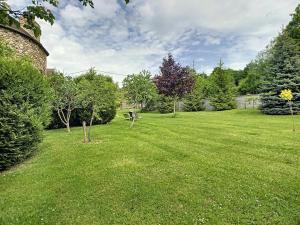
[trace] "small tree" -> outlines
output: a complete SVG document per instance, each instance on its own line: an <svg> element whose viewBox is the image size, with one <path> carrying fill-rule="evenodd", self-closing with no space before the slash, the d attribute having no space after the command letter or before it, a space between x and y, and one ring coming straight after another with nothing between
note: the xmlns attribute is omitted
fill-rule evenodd
<svg viewBox="0 0 300 225"><path fill-rule="evenodd" d="M293 111L293 106L292 108L293 102L292 103L293 98L293 94L291 90L289 89L286 89L282 90L279 96L282 99L288 102L289 107L292 118L293 124L293 131L295 131L295 125L293 115L294 114Z"/></svg>
<svg viewBox="0 0 300 225"><path fill-rule="evenodd" d="M125 95L129 102L129 103L133 104L135 109L136 109L138 104L140 104L142 110L146 104L152 100L157 97L157 92L156 87L151 78L151 73L148 71L144 70L138 74L129 75L124 79L123 84L123 88L125 92Z"/></svg>
<svg viewBox="0 0 300 225"><path fill-rule="evenodd" d="M170 54L165 59L164 57L162 65L160 68L161 74L155 77L155 83L158 89L159 93L164 95L168 97L173 97L173 115L175 118L176 112L176 104L178 100L184 97L184 96L192 91L195 81L193 77L189 72L189 70L187 67L183 67L178 63L176 63L172 55Z"/></svg>
<svg viewBox="0 0 300 225"><path fill-rule="evenodd" d="M193 75L195 79L195 84L193 89L191 93L186 95L184 98L184 111L201 111L205 109L204 104L204 100L206 96L207 98L208 80L205 76L204 76L200 74L197 74L194 70Z"/></svg>
<svg viewBox="0 0 300 225"><path fill-rule="evenodd" d="M66 127L68 132L70 132L70 120L72 111L76 108L78 101L78 96L76 83L74 81L71 77L65 77L62 73L56 72L52 73L54 74L49 75L49 80L50 84L54 91L54 100L53 105L61 121Z"/></svg>
<svg viewBox="0 0 300 225"><path fill-rule="evenodd" d="M220 61L219 65L215 68L210 77L211 84L210 97L210 102L214 109L218 111L223 110L227 110L232 109L236 107L236 103L234 98L235 94L233 78L230 74L225 72L222 61Z"/></svg>
<svg viewBox="0 0 300 225"><path fill-rule="evenodd" d="M116 105L116 91L117 89L111 78L103 75L99 75L94 69L90 69L90 71L83 75L77 78L79 94L79 99L80 105L83 111L81 112L82 122L84 130L84 142L91 142L91 128L93 124L93 120L99 118L102 112L108 109L112 102ZM87 121L89 123L88 134L86 135L85 125Z"/></svg>

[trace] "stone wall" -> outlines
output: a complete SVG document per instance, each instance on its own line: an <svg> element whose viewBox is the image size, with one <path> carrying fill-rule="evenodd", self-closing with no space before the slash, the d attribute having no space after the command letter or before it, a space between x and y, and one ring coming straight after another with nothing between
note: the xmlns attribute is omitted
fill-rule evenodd
<svg viewBox="0 0 300 225"><path fill-rule="evenodd" d="M8 44L11 48L15 49L17 55L21 56L25 56L26 55L30 57L32 59L33 63L38 69L44 73L46 72L47 64L47 57L49 54L39 41L37 40L29 34L24 30L0 25L0 40L3 41Z"/></svg>

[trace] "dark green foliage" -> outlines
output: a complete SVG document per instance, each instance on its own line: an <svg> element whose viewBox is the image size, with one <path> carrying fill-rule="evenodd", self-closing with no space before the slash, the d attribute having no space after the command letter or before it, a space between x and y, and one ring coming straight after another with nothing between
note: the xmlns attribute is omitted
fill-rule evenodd
<svg viewBox="0 0 300 225"><path fill-rule="evenodd" d="M208 81L208 79L203 76L199 75L196 75L195 78L195 84L192 92L185 97L184 100L184 111L201 111L205 109L204 104L204 100L207 95Z"/></svg>
<svg viewBox="0 0 300 225"><path fill-rule="evenodd" d="M94 120L93 124L99 125L101 124L105 124L111 122L114 118L116 114L116 105L112 103L111 107L106 109L106 111L104 111L100 112L96 119ZM82 109L76 109L72 112L70 120L70 127L80 126L82 125L81 116L83 112L82 113ZM65 126L61 121L59 117L58 116L56 111L53 111L51 118L53 118L52 119L50 123L47 127L47 129L51 129L64 128Z"/></svg>
<svg viewBox="0 0 300 225"><path fill-rule="evenodd" d="M280 92L284 89L290 89L293 93L294 96L293 101L293 109L295 113L300 113L300 6L298 6L293 16L291 21L278 37L275 40L272 46L270 55L269 66L269 74L265 77L262 89L263 94L261 98L262 102L261 111L267 114L290 114L288 103L279 97Z"/></svg>
<svg viewBox="0 0 300 225"><path fill-rule="evenodd" d="M246 75L246 77L240 81L238 89L240 94L244 95L247 94L258 94L260 89L259 89L262 82L262 74L259 69L259 65L257 63L253 62L252 62L248 64L244 70L244 72Z"/></svg>
<svg viewBox="0 0 300 225"><path fill-rule="evenodd" d="M210 77L210 86L211 84L210 90L210 94L209 98L210 100L210 104L213 106L214 110L220 111L221 110L227 110L232 109L236 107L235 96L235 92L234 81L232 75L222 68L223 65L221 61L219 65L219 66L215 68Z"/></svg>
<svg viewBox="0 0 300 225"><path fill-rule="evenodd" d="M234 80L234 84L237 86L239 85L240 81L244 79L246 76L246 75L243 70L237 70L229 69L225 69L226 72L230 74L232 75L230 76L232 76Z"/></svg>
<svg viewBox="0 0 300 225"><path fill-rule="evenodd" d="M276 40L275 44L272 50L272 55L270 61L269 76L265 78L262 89L263 94L261 98L262 104L261 109L263 113L270 114L290 114L289 107L286 101L282 100L279 96L280 92L284 89L291 89L294 95L293 102L293 108L295 113L300 113L300 47L298 42L294 39L289 36L287 32L284 31Z"/></svg>
<svg viewBox="0 0 300 225"><path fill-rule="evenodd" d="M150 100L146 102L146 104L141 108L141 112L152 112L156 110L158 102L158 97L159 99L158 95L157 97Z"/></svg>
<svg viewBox="0 0 300 225"><path fill-rule="evenodd" d="M168 113L172 113L173 111L173 103L174 105L173 99L172 97L168 97L161 95L159 98L158 102L157 103L157 109L160 113L164 114Z"/></svg>
<svg viewBox="0 0 300 225"><path fill-rule="evenodd" d="M47 124L49 120L50 98L50 89L44 77L36 68L32 66L30 62L24 59L16 59L1 56L0 59L0 139L0 170L6 169L24 160L32 154L41 140L41 133L44 124Z"/></svg>
<svg viewBox="0 0 300 225"><path fill-rule="evenodd" d="M289 23L286 28L286 30L292 38L297 39L299 42L300 40L300 4L296 7L295 11L292 15L292 19Z"/></svg>

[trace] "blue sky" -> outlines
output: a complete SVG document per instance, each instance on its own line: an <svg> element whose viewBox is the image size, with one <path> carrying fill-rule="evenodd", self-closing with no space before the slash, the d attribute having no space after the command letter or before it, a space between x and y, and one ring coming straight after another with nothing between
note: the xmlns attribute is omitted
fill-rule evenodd
<svg viewBox="0 0 300 225"><path fill-rule="evenodd" d="M217 63L221 57L226 66L236 69L241 69L262 50L290 19L290 15L298 4L298 0L184 0L134 0L126 7L121 0L95 0L95 9L80 7L75 0L70 1L64 0L58 9L54 9L57 20L53 26L40 21L42 28L42 43L50 53L48 60L48 67L63 71L67 74L77 75L77 71L84 71L93 66L100 71L106 71L111 73L115 80L120 82L126 74L136 73L144 69L150 70L154 74L159 73L159 67L163 58L170 52L183 65L192 65L194 59L196 69L200 72L210 72ZM7 0L18 8L28 0Z"/></svg>

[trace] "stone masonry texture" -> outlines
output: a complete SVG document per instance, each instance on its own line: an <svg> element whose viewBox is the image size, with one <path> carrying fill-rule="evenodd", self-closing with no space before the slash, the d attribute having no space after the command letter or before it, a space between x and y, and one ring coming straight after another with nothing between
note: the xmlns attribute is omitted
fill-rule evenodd
<svg viewBox="0 0 300 225"><path fill-rule="evenodd" d="M46 72L47 64L47 57L49 54L39 41L37 40L25 31L19 30L14 28L6 27L1 25L0 28L0 41L4 41L7 44L13 49L14 49L17 55L20 56L27 56L31 59L33 63L40 71L44 73Z"/></svg>

